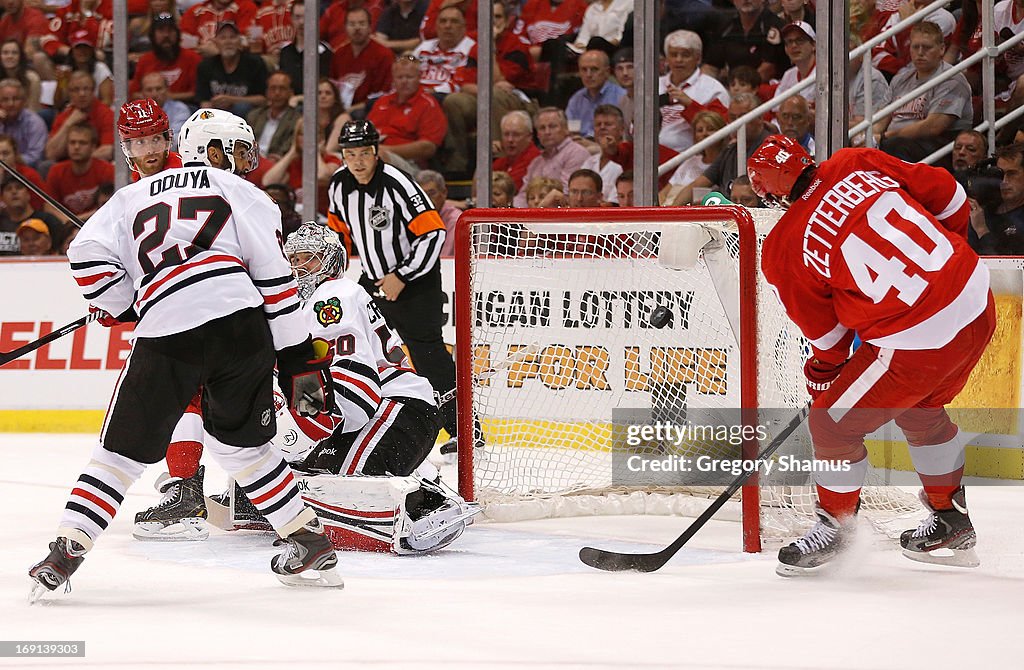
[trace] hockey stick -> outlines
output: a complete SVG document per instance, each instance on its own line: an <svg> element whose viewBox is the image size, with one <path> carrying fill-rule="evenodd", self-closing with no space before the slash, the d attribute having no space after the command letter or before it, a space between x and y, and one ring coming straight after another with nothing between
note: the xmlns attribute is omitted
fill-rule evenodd
<svg viewBox="0 0 1024 670"><path fill-rule="evenodd" d="M536 341L521 348L513 354L498 362L488 370L475 377L477 381L485 381L514 364L522 361L527 357L537 353L542 349L542 345ZM435 400L439 408L455 399L458 390L454 388L442 394L435 394ZM445 443L440 449L440 453L444 455L455 453L457 449L456 445Z"/></svg>
<svg viewBox="0 0 1024 670"><path fill-rule="evenodd" d="M66 207L22 175L14 168L0 158L0 167L4 168L10 175L28 189L59 211L73 224L79 228L84 227L84 222Z"/></svg>
<svg viewBox="0 0 1024 670"><path fill-rule="evenodd" d="M723 493L718 496L712 503L679 537L663 550L657 552L638 554L622 553L589 547L582 548L579 553L580 560L588 566L607 571L624 571L653 572L664 566L714 515L744 484L751 474L745 472L736 478ZM810 406L806 406L793 418L758 456L758 459L768 459L790 437L809 415Z"/></svg>
<svg viewBox="0 0 1024 670"><path fill-rule="evenodd" d="M103 313L99 311L92 312L30 343L9 352L0 352L0 367L10 362L42 347L74 331L99 318Z"/></svg>

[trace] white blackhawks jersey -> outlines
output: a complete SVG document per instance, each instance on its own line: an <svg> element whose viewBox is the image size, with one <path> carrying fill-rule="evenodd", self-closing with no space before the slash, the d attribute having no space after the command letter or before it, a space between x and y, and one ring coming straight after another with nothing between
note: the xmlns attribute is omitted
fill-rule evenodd
<svg viewBox="0 0 1024 670"><path fill-rule="evenodd" d="M139 318L135 331L136 336L150 338L183 332L245 308L263 306L277 350L302 342L309 334L300 307L296 284L281 244L280 210L262 190L228 171L199 166L166 170L120 189L87 222L68 250L73 275L88 302L117 317L132 307Z"/></svg>
<svg viewBox="0 0 1024 670"><path fill-rule="evenodd" d="M361 430L376 413L383 399L412 398L435 404L434 393L429 382L411 369L403 351L401 338L391 329L367 292L354 281L343 277L323 282L303 305L302 311L307 321L304 325L315 341L324 340L333 359L331 366L336 405L335 414L306 418L292 414L297 424L307 436L317 441L327 438L337 429L344 433Z"/></svg>

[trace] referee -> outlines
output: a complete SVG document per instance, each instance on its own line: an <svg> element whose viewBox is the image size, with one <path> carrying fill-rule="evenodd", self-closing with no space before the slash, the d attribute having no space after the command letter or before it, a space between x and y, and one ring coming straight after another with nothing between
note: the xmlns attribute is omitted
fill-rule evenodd
<svg viewBox="0 0 1024 670"><path fill-rule="evenodd" d="M396 329L407 346L416 371L427 378L437 393L443 394L455 387L455 364L442 339L443 299L439 258L446 233L444 223L423 190L408 174L378 158L379 133L370 121L360 120L344 123L339 140L344 166L335 172L328 187L328 226L340 233L350 253L354 241L364 271L358 281L372 296L389 324ZM457 432L455 402L448 402L441 409L445 429L453 438Z"/></svg>

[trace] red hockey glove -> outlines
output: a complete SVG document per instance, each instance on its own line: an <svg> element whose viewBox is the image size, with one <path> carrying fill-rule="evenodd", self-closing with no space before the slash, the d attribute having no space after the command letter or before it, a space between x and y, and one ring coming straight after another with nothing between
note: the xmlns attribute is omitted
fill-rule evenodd
<svg viewBox="0 0 1024 670"><path fill-rule="evenodd" d="M104 310L91 305L90 304L89 309L90 314L96 313L100 314L97 320L102 326L110 328L119 323L117 319Z"/></svg>
<svg viewBox="0 0 1024 670"><path fill-rule="evenodd" d="M821 395L828 390L833 382L839 375L845 363L835 364L820 361L814 358L806 360L804 368L807 389L812 399L815 400Z"/></svg>
<svg viewBox="0 0 1024 670"><path fill-rule="evenodd" d="M277 351L278 383L281 391L287 400L289 408L301 416L306 417L328 412L334 408L334 398L329 367L332 359L329 355L317 360L310 337L305 342Z"/></svg>

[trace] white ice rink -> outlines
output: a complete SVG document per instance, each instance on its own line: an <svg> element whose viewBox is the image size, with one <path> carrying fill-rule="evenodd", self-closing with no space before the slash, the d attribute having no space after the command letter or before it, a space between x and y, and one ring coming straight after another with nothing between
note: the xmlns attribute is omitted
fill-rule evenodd
<svg viewBox="0 0 1024 670"><path fill-rule="evenodd" d="M75 435L1 435L0 442L0 640L85 640L85 659L0 659L0 667L259 669L270 668L674 668L815 670L820 669L996 669L1024 667L1024 488L973 487L969 495L983 565L972 571L910 563L894 548L865 539L847 570L829 578L785 580L775 576L773 552L754 557L740 553L738 524L712 521L667 567L653 574L604 574L583 566L575 556L582 545L649 550L668 544L690 521L682 518L612 517L475 525L451 548L433 556L407 557L353 553L342 554L345 590L288 589L269 573L270 535L216 532L204 543L142 543L129 537L133 514L159 499L151 484L163 465L153 466L127 496L121 513L73 578L73 592L57 601L29 607L27 568L45 555L70 487L88 458L94 437ZM209 494L222 484L221 474L210 466L206 486Z"/></svg>

